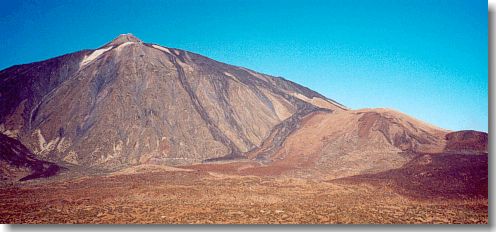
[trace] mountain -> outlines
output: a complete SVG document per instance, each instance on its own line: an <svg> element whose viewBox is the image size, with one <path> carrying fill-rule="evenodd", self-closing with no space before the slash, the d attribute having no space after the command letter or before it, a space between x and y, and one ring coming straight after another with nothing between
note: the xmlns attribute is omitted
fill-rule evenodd
<svg viewBox="0 0 496 232"><path fill-rule="evenodd" d="M262 74L243 68L224 64L190 52L146 43L129 34L124 34L95 50L86 50L31 64L14 66L0 72L0 104L7 107L0 108L0 128L2 132L22 142L40 158L56 162L95 167L111 170L127 166L147 163L172 165L197 163L210 159L243 157L243 153L260 146L270 133L289 134L304 116L316 111L334 112L346 110L343 106L307 88L283 79Z"/></svg>
<svg viewBox="0 0 496 232"><path fill-rule="evenodd" d="M393 170L403 173L425 155L444 157L436 165L442 165L444 159L456 164L459 155L487 157L487 133L471 131L452 132L428 124L396 111L388 109L370 109L352 110L314 91L285 79L222 63L194 53L144 42L130 34L124 34L95 50L85 50L30 64L18 65L0 71L0 124L0 132L27 147L25 157L32 157L59 165L113 171L136 166L153 165L180 166L187 169L212 170L241 175L285 175L317 178L328 180L376 174L382 177ZM478 178L484 173L475 173L471 177ZM484 167L483 157L477 165ZM434 172L442 178L443 172ZM439 166L427 166L434 169Z"/></svg>

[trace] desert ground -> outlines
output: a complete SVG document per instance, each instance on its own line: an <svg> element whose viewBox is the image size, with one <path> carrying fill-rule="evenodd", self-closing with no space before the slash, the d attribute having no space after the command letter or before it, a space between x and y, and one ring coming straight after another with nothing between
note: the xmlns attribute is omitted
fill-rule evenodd
<svg viewBox="0 0 496 232"><path fill-rule="evenodd" d="M24 182L9 186L3 186L0 192L0 223L117 223L121 224L134 223L174 224L178 223L205 224L214 223L219 224L242 223L257 224L278 223L289 224L297 223L310 224L322 223L327 224L357 223L361 224L378 223L423 223L488 224L488 198L449 199L445 198L420 199L398 194L393 187L386 184L353 183L347 182L314 180L306 178L294 178L282 176L229 175L224 173L201 170L170 168L156 168L152 170L126 170L116 173L82 177L73 177L61 176Z"/></svg>

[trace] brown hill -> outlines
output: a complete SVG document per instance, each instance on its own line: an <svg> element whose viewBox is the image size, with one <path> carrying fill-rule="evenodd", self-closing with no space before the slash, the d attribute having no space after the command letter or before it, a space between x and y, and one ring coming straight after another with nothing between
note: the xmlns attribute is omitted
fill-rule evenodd
<svg viewBox="0 0 496 232"><path fill-rule="evenodd" d="M488 134L486 133L467 130L469 131L460 131L449 133L446 136L447 143L445 149L448 152L468 153L468 154L480 152L488 152Z"/></svg>
<svg viewBox="0 0 496 232"><path fill-rule="evenodd" d="M366 173L373 173L400 167L414 158L416 153L427 152L442 152L446 143L445 137L448 131L429 125L396 111L385 109L365 109L334 112L314 112L305 116L298 123L296 129L279 141L272 140L274 133L259 147L247 153L248 158L262 162L266 165L243 169L242 173L260 175L277 175L285 173L290 174L320 176L324 178L335 178ZM274 147L275 142L281 143Z"/></svg>
<svg viewBox="0 0 496 232"><path fill-rule="evenodd" d="M281 141L275 150L272 135L259 147L247 153L247 157L251 158L251 162L240 162L236 164L196 165L187 167L201 170L211 170L246 175L286 175L327 179L332 179L358 175L378 173L400 168L424 154L443 154L450 153L472 155L478 155L487 151L487 133L479 132L451 132L425 123L396 111L387 109L364 109L360 110L350 110L330 113L324 112L314 112L305 116L299 123L296 129ZM446 158L448 166L457 161L450 158Z"/></svg>

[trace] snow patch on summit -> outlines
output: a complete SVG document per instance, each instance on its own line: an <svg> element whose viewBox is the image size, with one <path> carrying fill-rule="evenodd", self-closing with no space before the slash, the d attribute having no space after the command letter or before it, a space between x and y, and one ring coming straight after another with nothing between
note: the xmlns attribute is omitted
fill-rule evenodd
<svg viewBox="0 0 496 232"><path fill-rule="evenodd" d="M100 49L96 50L88 56L84 56L86 57L81 61L80 66L80 67L85 65L89 63L94 60L107 51L113 48L113 46L109 46L111 47L107 47Z"/></svg>
<svg viewBox="0 0 496 232"><path fill-rule="evenodd" d="M126 42L118 46L118 49L122 48L128 45L136 43L137 42Z"/></svg>
<svg viewBox="0 0 496 232"><path fill-rule="evenodd" d="M136 42L126 42L124 43L123 43L116 47L118 48L116 48L117 52L118 52L120 53L123 48L130 45L138 43Z"/></svg>

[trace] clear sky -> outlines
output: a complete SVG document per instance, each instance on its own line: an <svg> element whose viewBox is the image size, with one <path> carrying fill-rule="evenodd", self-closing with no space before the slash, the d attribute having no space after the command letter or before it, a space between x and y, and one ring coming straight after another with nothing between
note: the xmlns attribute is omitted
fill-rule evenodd
<svg viewBox="0 0 496 232"><path fill-rule="evenodd" d="M82 49L99 47L120 34L130 32L144 41L192 51L226 63L242 66L276 76L280 76L306 86L353 109L376 107L393 108L438 126L452 130L469 129L488 131L488 39L487 0L316 0L284 1L255 0L161 1L68 1L21 1L9 0L0 2L0 70L16 64L42 60Z"/></svg>

